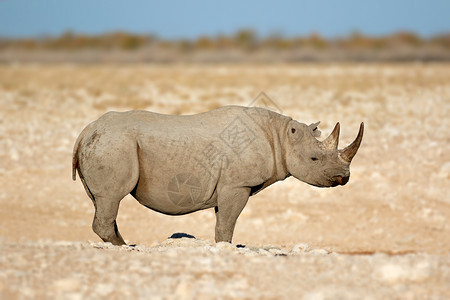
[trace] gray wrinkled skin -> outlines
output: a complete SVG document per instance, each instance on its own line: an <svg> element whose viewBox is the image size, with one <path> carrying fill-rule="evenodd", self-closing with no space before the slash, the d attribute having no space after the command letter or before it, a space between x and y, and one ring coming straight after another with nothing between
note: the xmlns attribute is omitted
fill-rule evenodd
<svg viewBox="0 0 450 300"><path fill-rule="evenodd" d="M317 139L320 134L316 124L306 125L290 118L265 109L233 106L229 106L200 114L183 116L164 115L145 111L109 112L87 126L82 132L75 143L73 155L73 180L77 170L83 184L95 207L95 214L92 227L102 240L117 245L125 244L117 228L116 219L121 199L129 193L144 206L168 215L180 215L214 207L216 214L215 240L231 242L236 220L250 197L270 185L291 175L304 182L320 187L328 187L346 184L350 175L350 163L360 145L363 133L363 123L355 141L343 150L338 150L339 122L327 139L322 142Z"/></svg>

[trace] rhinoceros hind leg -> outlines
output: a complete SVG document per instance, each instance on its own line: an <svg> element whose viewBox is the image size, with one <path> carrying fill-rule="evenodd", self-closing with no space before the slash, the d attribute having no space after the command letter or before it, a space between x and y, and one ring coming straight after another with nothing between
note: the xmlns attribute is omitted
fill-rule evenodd
<svg viewBox="0 0 450 300"><path fill-rule="evenodd" d="M105 242L110 242L114 245L124 245L125 243L119 232L116 221L116 219L120 202L121 199L114 199L99 197L95 197L95 214L92 226L93 231Z"/></svg>
<svg viewBox="0 0 450 300"><path fill-rule="evenodd" d="M231 243L234 230L237 219L240 214L245 206L248 200L250 192L250 188L235 188L231 189L224 189L219 193L218 198L218 204L215 208L216 217L215 238L216 243L224 241Z"/></svg>

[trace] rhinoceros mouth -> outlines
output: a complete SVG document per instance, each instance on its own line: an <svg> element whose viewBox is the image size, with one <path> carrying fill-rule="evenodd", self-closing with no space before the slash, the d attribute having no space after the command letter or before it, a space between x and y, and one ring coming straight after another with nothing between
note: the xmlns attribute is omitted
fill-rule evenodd
<svg viewBox="0 0 450 300"><path fill-rule="evenodd" d="M310 185L321 188L335 187L340 185L344 186L343 185L347 184L349 180L349 176L344 176L339 175L332 177L327 184L322 184L318 182L309 183Z"/></svg>

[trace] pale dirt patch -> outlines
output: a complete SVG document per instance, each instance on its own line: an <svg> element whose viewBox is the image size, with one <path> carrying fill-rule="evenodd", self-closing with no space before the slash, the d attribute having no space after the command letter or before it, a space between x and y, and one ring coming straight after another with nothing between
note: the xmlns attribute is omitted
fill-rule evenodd
<svg viewBox="0 0 450 300"><path fill-rule="evenodd" d="M79 299L99 297L180 298L291 298L320 299L351 298L448 298L450 287L450 171L450 64L376 64L232 65L199 66L195 65L0 65L0 298L50 298ZM234 238L235 244L247 244L246 250L214 243L214 213L210 210L179 217L165 216L142 207L129 196L122 201L118 222L123 237L136 248L109 247L98 243L99 239L91 230L93 207L79 182L71 181L71 154L75 139L84 126L109 110L146 109L162 113L195 113L230 104L248 105L260 91L265 91L286 114L306 123L321 121L322 138L329 134L336 122L341 122L341 147L354 140L360 122L365 121L366 130L361 149L352 164L352 176L347 186L329 189L317 189L290 178L252 197L238 220ZM164 240L177 231L195 235L199 240Z"/></svg>
<svg viewBox="0 0 450 300"><path fill-rule="evenodd" d="M403 298L441 298L450 296L447 284L450 279L448 256L424 254L388 255L384 254L364 255L343 255L321 249L295 247L291 249L281 249L273 246L237 248L227 243L214 243L203 240L183 238L167 240L154 246L119 247L103 243L48 241L37 241L20 244L2 243L2 256L0 260L0 290L4 296L16 298L50 298L79 299L103 297L157 299L163 297L168 299L255 298L279 299L284 298L325 299L366 297L375 299L395 296Z"/></svg>

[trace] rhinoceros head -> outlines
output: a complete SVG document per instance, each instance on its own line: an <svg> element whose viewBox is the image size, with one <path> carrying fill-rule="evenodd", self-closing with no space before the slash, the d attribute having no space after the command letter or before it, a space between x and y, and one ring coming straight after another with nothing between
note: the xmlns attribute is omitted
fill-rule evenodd
<svg viewBox="0 0 450 300"><path fill-rule="evenodd" d="M288 125L286 152L286 165L289 173L298 179L312 185L320 187L331 187L339 185L344 185L348 182L350 174L350 164L359 147L363 136L364 124L361 122L359 132L354 142L342 150L338 150L340 125L338 122L331 134L324 141L319 141L316 137L320 136L320 132L317 128L319 123L308 125L292 120Z"/></svg>

